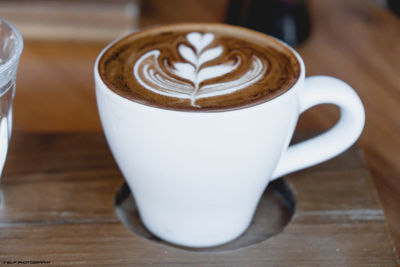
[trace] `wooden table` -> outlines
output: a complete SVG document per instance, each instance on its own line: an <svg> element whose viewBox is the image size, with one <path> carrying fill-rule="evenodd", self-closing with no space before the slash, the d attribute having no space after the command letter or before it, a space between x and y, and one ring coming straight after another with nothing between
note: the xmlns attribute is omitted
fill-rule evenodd
<svg viewBox="0 0 400 267"><path fill-rule="evenodd" d="M12 264L28 262L41 262L43 266L77 265L82 266L210 266L345 266L364 265L373 263L377 266L397 266L400 262L396 256L387 229L383 212L377 200L376 192L358 148L353 148L335 159L320 165L285 177L289 185L285 187L282 178L270 185L262 200L249 230L237 240L225 246L203 250L189 250L169 245L148 234L142 234L143 230L138 231L138 216L126 209L125 216L135 223L131 233L118 218L122 219L120 207L116 212L113 206L117 191L123 183L123 179L108 149L104 136L100 133L16 134L13 139L0 193L0 264ZM117 204L133 201L119 193ZM269 221L279 220L276 226L268 226Z"/></svg>
<svg viewBox="0 0 400 267"><path fill-rule="evenodd" d="M304 59L308 75L322 74L335 76L344 80L353 86L361 97L366 109L366 126L359 143L364 154L386 216L390 232L398 252L400 250L400 140L397 136L400 131L400 74L400 20L396 15L387 10L362 0L311 0L310 6L313 28L310 38L297 49ZM101 131L96 109L92 71L95 58L105 44L101 43L54 41L26 40L25 47L20 66L15 104L14 132L40 132ZM148 0L143 10L142 25L192 20L201 21L221 21L226 0L193 1L192 5L183 4L188 1L171 0L167 6L162 4L166 1ZM332 107L316 107L301 118L298 129L302 130L321 131L331 126L338 117L337 110Z"/></svg>

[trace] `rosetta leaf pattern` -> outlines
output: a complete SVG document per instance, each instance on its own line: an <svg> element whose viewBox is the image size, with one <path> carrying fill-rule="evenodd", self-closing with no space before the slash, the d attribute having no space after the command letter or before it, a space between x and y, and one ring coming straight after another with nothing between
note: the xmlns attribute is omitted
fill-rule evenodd
<svg viewBox="0 0 400 267"><path fill-rule="evenodd" d="M183 44L178 47L178 50L180 54L186 61L192 63L190 64L196 65L197 63L196 56L194 52L191 48L186 45Z"/></svg>
<svg viewBox="0 0 400 267"><path fill-rule="evenodd" d="M197 32L188 33L186 37L190 44L192 44L198 53L200 53L206 47L210 44L211 44L214 39L214 35L212 33L208 33L202 34Z"/></svg>
<svg viewBox="0 0 400 267"><path fill-rule="evenodd" d="M179 45L178 50L180 54L188 63L182 63L178 62L174 64L175 71L174 74L193 83L194 89L191 93L191 104L196 107L195 100L200 93L200 85L203 81L222 76L230 72L234 69L234 65L228 63L215 66L211 66L202 68L204 64L217 58L224 52L222 46L211 47L207 49L214 39L214 35L208 33L204 34L196 33L191 33L186 36L189 43L195 50L184 44ZM192 67L188 66L189 63Z"/></svg>
<svg viewBox="0 0 400 267"><path fill-rule="evenodd" d="M266 66L258 57L254 56L249 69L243 76L233 80L205 85L202 85L202 82L223 76L234 71L238 68L242 61L239 55L234 59L222 64L211 65L208 63L218 58L223 54L224 50L222 46L212 46L215 36L211 33L202 34L197 32L193 32L186 35L186 39L188 43L183 43L178 46L178 53L185 62L173 62L171 66L167 61L163 62L164 67L160 66L158 59L161 51L155 50L148 52L141 56L134 66L134 75L142 86L156 93L168 96L183 98L189 98L192 106L199 107L196 103L197 99L205 97L211 97L235 92L253 84L262 78L266 70Z"/></svg>

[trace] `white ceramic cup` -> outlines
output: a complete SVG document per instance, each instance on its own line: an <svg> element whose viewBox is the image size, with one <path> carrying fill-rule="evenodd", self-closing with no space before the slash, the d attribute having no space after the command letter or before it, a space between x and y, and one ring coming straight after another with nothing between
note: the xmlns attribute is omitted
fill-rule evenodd
<svg viewBox="0 0 400 267"><path fill-rule="evenodd" d="M143 223L152 233L162 239L175 244L193 247L203 247L219 245L237 238L248 228L260 198L269 183L273 180L284 175L325 161L339 154L348 148L357 140L363 129L365 116L362 103L353 89L342 81L331 77L319 76L305 78L305 68L301 57L292 49L301 65L301 73L299 79L291 89L276 98L254 106L221 112L197 112L168 110L144 105L124 98L110 90L101 79L98 70L98 63L107 46L97 59L94 70L97 102L103 129L113 155L133 194ZM340 119L331 129L316 137L288 147L300 114L309 108L320 104L333 104L339 106L341 114Z"/></svg>

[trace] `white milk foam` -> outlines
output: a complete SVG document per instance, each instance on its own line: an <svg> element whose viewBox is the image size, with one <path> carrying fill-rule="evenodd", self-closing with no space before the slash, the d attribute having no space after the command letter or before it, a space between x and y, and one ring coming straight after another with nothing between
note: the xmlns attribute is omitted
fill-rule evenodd
<svg viewBox="0 0 400 267"><path fill-rule="evenodd" d="M261 59L253 54L251 66L245 74L236 80L199 86L204 81L223 76L236 70L242 61L238 55L235 61L234 59L225 63L213 66L201 67L206 63L219 57L223 52L223 46L208 47L213 41L215 36L211 33L202 34L197 32L193 32L186 35L187 41L194 49L184 44L179 45L178 52L186 62L178 62L174 63L172 68L164 61L164 68L169 72L166 72L160 67L158 59L160 55L160 50L152 50L142 55L136 62L133 68L133 73L137 81L145 88L155 93L172 97L190 99L192 107L200 107L195 104L196 99L223 95L232 93L250 86L262 79L265 73L267 68ZM182 80L175 79L172 75L181 78Z"/></svg>

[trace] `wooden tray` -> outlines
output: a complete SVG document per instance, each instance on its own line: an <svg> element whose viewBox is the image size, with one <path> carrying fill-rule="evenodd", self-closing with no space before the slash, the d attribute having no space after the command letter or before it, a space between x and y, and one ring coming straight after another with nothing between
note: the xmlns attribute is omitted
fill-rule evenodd
<svg viewBox="0 0 400 267"><path fill-rule="evenodd" d="M188 265L193 266L215 265L234 266L341 266L373 264L379 266L399 266L386 226L384 214L377 200L376 194L358 148L353 148L335 159L315 167L286 176L284 180L293 188L296 199L296 210L287 227L272 237L254 244L221 251L190 251L166 245L132 232L118 219L114 209L115 196L124 181L113 160L102 134L92 133L72 134L17 134L13 136L0 190L0 264L42 261L43 266L49 265L114 266L120 265L133 266L155 265L162 266Z"/></svg>

